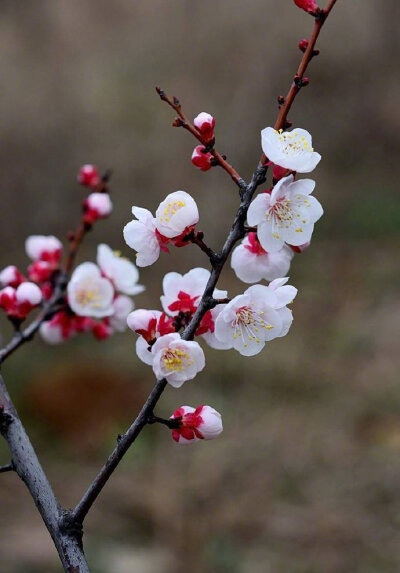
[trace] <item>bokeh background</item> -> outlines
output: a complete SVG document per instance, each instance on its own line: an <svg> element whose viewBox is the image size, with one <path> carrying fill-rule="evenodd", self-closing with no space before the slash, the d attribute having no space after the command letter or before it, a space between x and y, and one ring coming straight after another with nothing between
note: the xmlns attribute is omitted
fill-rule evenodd
<svg viewBox="0 0 400 573"><path fill-rule="evenodd" d="M180 390L168 389L156 411L166 418L178 405L209 403L223 413L225 431L219 440L186 448L176 446L164 428L148 427L113 477L86 522L84 538L93 573L350 573L392 573L400 570L400 298L400 210L398 178L400 143L399 1L339 0L320 37L321 54L309 67L310 85L299 96L290 115L294 125L308 129L323 160L315 173L317 195L326 211L316 228L312 248L293 260L290 282L299 288L291 333L252 359L207 349L207 369ZM113 170L112 191L115 208L111 218L97 226L80 252L80 260L94 260L97 243L104 242L132 257L121 236L133 203L153 210L168 192L183 188L196 197L207 242L217 250L227 234L238 201L236 189L218 168L206 174L193 169L189 161L194 143L185 131L171 128L172 112L156 98L155 84L180 97L190 118L205 110L216 116L218 147L247 179L260 158L260 129L275 122L277 95L286 93L300 57L296 42L310 33L312 20L289 0L168 0L132 1L2 0L0 7L1 196L1 264L27 264L23 243L28 234L55 234L61 238L76 225L84 192L75 182L77 168L88 161ZM85 335L61 347L47 348L38 338L9 359L2 371L62 504L73 507L113 446L117 435L130 423L153 384L152 372L135 358L133 333L124 333L102 344ZM0 571L7 573L56 573L60 568L55 551L26 490L13 474L0 475ZM136 299L137 307L158 308L163 274L208 264L201 252L190 246L162 256L157 264L140 272L147 291ZM244 290L228 268L219 285L234 295ZM7 449L0 443L0 464L8 461ZM12 334L4 321L2 342Z"/></svg>

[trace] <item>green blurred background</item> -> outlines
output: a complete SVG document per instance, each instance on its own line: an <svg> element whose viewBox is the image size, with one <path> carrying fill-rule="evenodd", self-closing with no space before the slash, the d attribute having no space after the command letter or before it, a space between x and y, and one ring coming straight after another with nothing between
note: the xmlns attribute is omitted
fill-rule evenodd
<svg viewBox="0 0 400 573"><path fill-rule="evenodd" d="M400 384L399 379L400 297L400 211L398 177L400 142L399 1L339 0L318 43L322 54L309 66L310 85L300 94L290 115L294 125L310 131L323 160L313 175L317 182L316 194L326 213L317 225L311 249L293 260L290 282L299 288L291 333L252 359L207 349L207 369L180 390L168 389L156 412L166 418L178 405L208 403L223 413L225 431L219 440L186 448L175 445L165 428L147 427L110 482L86 522L84 538L93 573L391 573L400 570ZM133 203L153 210L167 193L182 188L196 197L207 242L217 250L227 234L238 201L236 189L218 168L205 174L192 168L189 160L195 142L184 131L170 128L174 114L155 96L155 84L180 97L190 118L205 110L217 118L217 146L247 180L260 158L260 129L275 122L277 95L286 93L300 57L296 42L310 33L313 21L289 0L168 0L132 1L2 0L0 7L1 194L1 264L27 265L23 244L28 234L55 234L61 238L75 226L84 192L75 182L77 168L88 161L112 170L113 217L98 224L80 252L80 261L94 259L97 242L104 242L132 257L121 236ZM61 503L73 507L113 446L117 435L130 423L153 384L152 372L135 357L133 335L125 332L102 344L85 335L54 349L35 339L9 360L2 370ZM0 571L7 573L55 573L61 570L52 544L23 485L13 474L0 475ZM171 270L182 272L207 263L200 251L191 246L162 256L157 264L140 272L147 291L136 299L137 307L158 308L163 274ZM244 288L227 268L219 285L235 295ZM5 445L0 443L0 464L9 460ZM4 321L3 342L12 333Z"/></svg>

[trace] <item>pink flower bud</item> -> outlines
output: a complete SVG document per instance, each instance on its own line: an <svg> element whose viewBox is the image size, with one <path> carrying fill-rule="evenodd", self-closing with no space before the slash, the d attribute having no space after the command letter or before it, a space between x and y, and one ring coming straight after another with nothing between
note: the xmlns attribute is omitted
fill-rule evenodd
<svg viewBox="0 0 400 573"><path fill-rule="evenodd" d="M172 414L171 419L176 419L180 424L178 428L172 430L172 436L175 441L182 444L186 444L203 439L207 440L216 438L222 432L223 428L221 416L214 408L206 405L200 405L195 409L189 406L183 406L178 409Z"/></svg>
<svg viewBox="0 0 400 573"><path fill-rule="evenodd" d="M57 237L50 235L51 236L37 235L30 235L25 242L25 249L29 258L34 261L45 261L51 264L53 269L57 268L62 254L62 243Z"/></svg>
<svg viewBox="0 0 400 573"><path fill-rule="evenodd" d="M16 290L16 300L19 305L26 304L30 305L32 308L40 304L42 300L42 293L40 288L35 284L31 282L23 282Z"/></svg>
<svg viewBox="0 0 400 573"><path fill-rule="evenodd" d="M319 11L319 7L318 6L314 0L294 0L295 4L300 8L311 14L315 14Z"/></svg>
<svg viewBox="0 0 400 573"><path fill-rule="evenodd" d="M213 158L212 154L208 152L204 152L205 149L204 146L198 145L200 146L196 146L192 154L191 160L192 164L198 168L203 171L208 171L212 166L212 158Z"/></svg>
<svg viewBox="0 0 400 573"><path fill-rule="evenodd" d="M0 273L0 281L1 285L6 286L10 286L15 288L21 284L25 279L21 272L19 271L17 267L13 265L9 265L3 269Z"/></svg>
<svg viewBox="0 0 400 573"><path fill-rule="evenodd" d="M78 182L82 185L88 187L92 189L96 189L100 183L101 179L99 172L96 166L90 164L82 165L79 170L77 178Z"/></svg>
<svg viewBox="0 0 400 573"><path fill-rule="evenodd" d="M109 196L107 193L102 193L94 192L89 195L84 202L85 216L85 222L92 224L100 218L105 218L111 213L113 205Z"/></svg>
<svg viewBox="0 0 400 573"><path fill-rule="evenodd" d="M194 120L194 124L197 129L206 141L211 141L214 137L214 133L215 121L214 117L209 114L205 112L201 112Z"/></svg>

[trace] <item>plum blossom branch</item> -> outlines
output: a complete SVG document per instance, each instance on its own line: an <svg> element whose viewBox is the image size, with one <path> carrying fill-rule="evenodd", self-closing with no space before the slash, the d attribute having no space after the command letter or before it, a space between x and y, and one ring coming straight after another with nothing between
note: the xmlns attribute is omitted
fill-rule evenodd
<svg viewBox="0 0 400 573"><path fill-rule="evenodd" d="M250 180L247 184L238 174L213 147L214 142L207 142L191 123L183 112L178 98L171 99L160 87L155 88L161 99L174 109L178 116L173 125L184 127L210 151L216 160L232 178L239 187L241 200L230 231L220 252L215 253L202 242L203 237L193 233L192 242L196 243L206 254L210 259L212 269L207 283L196 310L189 323L181 336L182 340L188 341L192 340L198 327L206 312L222 302L213 298L213 294L222 270L235 245L245 234L247 230L245 224L247 212L255 192L260 185L265 182L267 169L266 158L263 154L259 163ZM156 381L152 391L139 414L126 433L119 437L115 448L79 502L68 516L78 527L82 525L84 519L124 455L146 425L159 422L169 426L169 422L154 416L153 411L167 385L167 380L165 378ZM315 44L322 26L337 0L331 0L326 10L322 10L316 20L312 37L304 54L297 72L296 77L301 80L314 53ZM288 113L299 90L299 80L295 80L280 109L275 125L275 129L281 129L285 124Z"/></svg>
<svg viewBox="0 0 400 573"><path fill-rule="evenodd" d="M204 138L201 134L191 122L183 111L182 106L178 98L174 97L172 98L166 94L164 90L157 86L156 90L162 101L165 101L178 115L173 124L176 127L182 127L188 131L201 143L205 146L207 152L211 153L217 164L221 166L231 177L236 184L241 188L245 183L238 173L214 147L214 138L211 142Z"/></svg>

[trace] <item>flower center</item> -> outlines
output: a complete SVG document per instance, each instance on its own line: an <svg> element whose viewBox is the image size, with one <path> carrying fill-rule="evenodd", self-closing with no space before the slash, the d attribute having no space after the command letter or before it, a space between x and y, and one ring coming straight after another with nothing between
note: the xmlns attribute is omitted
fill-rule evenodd
<svg viewBox="0 0 400 573"><path fill-rule="evenodd" d="M173 216L182 208L185 207L186 203L182 200L179 200L168 203L163 212L163 214L160 218L161 221L164 222L168 223Z"/></svg>
<svg viewBox="0 0 400 573"><path fill-rule="evenodd" d="M179 348L172 349L168 347L164 351L162 359L165 366L168 371L174 371L176 372L184 370L187 367L193 364L193 359L191 359L189 354L183 350Z"/></svg>
<svg viewBox="0 0 400 573"><path fill-rule="evenodd" d="M92 308L101 308L100 300L99 291L97 287L80 287L77 291L75 296L77 303L83 306L88 306Z"/></svg>
<svg viewBox="0 0 400 573"><path fill-rule="evenodd" d="M257 344L262 343L259 334L260 330L264 329L268 331L274 328L273 325L265 321L262 317L264 312L260 310L258 311L248 306L244 306L237 309L235 318L231 324L234 330L233 337L234 339L241 338L243 342L244 347L248 347L248 342L253 342Z"/></svg>
<svg viewBox="0 0 400 573"><path fill-rule="evenodd" d="M296 155L305 152L313 152L314 150L304 135L300 135L295 131L282 133L284 132L280 131L278 137L278 138L282 144L282 152L288 155Z"/></svg>
<svg viewBox="0 0 400 573"><path fill-rule="evenodd" d="M278 199L274 205L270 206L267 212L267 221L272 219L277 223L286 224L287 227L293 220L293 214L290 199L282 198L283 199ZM283 225L279 225L280 227Z"/></svg>

